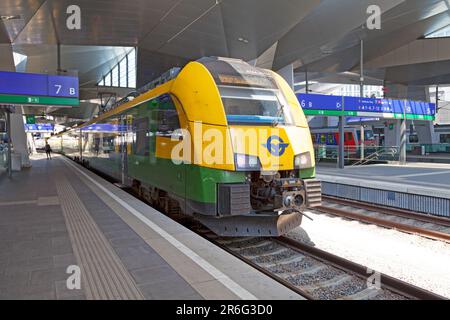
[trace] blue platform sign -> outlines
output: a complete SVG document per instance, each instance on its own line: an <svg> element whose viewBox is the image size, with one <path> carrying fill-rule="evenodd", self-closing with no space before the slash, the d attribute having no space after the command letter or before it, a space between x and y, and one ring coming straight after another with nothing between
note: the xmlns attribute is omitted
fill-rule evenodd
<svg viewBox="0 0 450 320"><path fill-rule="evenodd" d="M346 121L347 124L352 123L369 122L374 121L380 121L380 118L374 117L348 117L346 120Z"/></svg>
<svg viewBox="0 0 450 320"><path fill-rule="evenodd" d="M0 72L0 94L23 95L47 95L48 87L47 81L41 75L37 74L30 74L10 72Z"/></svg>
<svg viewBox="0 0 450 320"><path fill-rule="evenodd" d="M54 97L79 97L79 86L77 77L61 76L56 76L48 75L48 95Z"/></svg>
<svg viewBox="0 0 450 320"><path fill-rule="evenodd" d="M113 124L105 123L96 123L98 124L94 124L81 128L82 131L89 132L98 132L111 133L126 132L127 130L126 126L124 125Z"/></svg>
<svg viewBox="0 0 450 320"><path fill-rule="evenodd" d="M298 94L297 97L306 115L343 116L370 116L384 118L402 118L424 120L434 120L436 113L436 105L431 103L415 101L388 99L368 98L353 97L333 96L314 94Z"/></svg>
<svg viewBox="0 0 450 320"><path fill-rule="evenodd" d="M77 77L69 76L57 76L42 74L21 73L13 72L6 72L0 71L0 94L9 95L34 96L56 97L65 98L79 98L79 82Z"/></svg>
<svg viewBox="0 0 450 320"><path fill-rule="evenodd" d="M54 125L45 123L46 124L40 123L38 124L24 124L26 133L27 132L44 133L52 133L54 130Z"/></svg>
<svg viewBox="0 0 450 320"><path fill-rule="evenodd" d="M344 97L344 101L345 111L366 112L376 112L378 113L383 112L382 109L382 103L381 99L370 98L348 97Z"/></svg>
<svg viewBox="0 0 450 320"><path fill-rule="evenodd" d="M436 105L431 103L422 102L416 101L408 101L407 104L406 113L409 114L426 115L431 116L435 116L436 112Z"/></svg>
<svg viewBox="0 0 450 320"><path fill-rule="evenodd" d="M316 110L342 111L342 101L343 103L342 97L338 96L333 96L314 94L298 94L297 97L303 109Z"/></svg>

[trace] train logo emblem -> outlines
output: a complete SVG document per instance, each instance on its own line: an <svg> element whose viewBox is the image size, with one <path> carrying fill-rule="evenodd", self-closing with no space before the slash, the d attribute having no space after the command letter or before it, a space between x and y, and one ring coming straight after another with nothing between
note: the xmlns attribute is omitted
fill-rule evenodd
<svg viewBox="0 0 450 320"><path fill-rule="evenodd" d="M266 144L262 145L267 148L272 155L277 157L281 156L285 153L286 149L289 145L289 144L284 142L280 137L276 136L273 136L269 137Z"/></svg>

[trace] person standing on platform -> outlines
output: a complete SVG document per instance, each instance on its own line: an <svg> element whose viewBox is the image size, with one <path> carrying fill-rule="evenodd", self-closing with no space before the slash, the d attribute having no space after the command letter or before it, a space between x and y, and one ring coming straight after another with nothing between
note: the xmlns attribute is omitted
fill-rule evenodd
<svg viewBox="0 0 450 320"><path fill-rule="evenodd" d="M50 159L52 159L51 154L52 150L49 144L48 145L48 141L46 141L45 147L46 157L47 155L47 160Z"/></svg>

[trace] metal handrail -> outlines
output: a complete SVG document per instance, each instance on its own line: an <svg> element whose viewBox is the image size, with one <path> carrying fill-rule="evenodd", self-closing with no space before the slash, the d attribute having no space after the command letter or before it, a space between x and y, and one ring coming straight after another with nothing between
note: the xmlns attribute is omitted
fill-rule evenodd
<svg viewBox="0 0 450 320"><path fill-rule="evenodd" d="M382 152L377 151L364 158L357 162L351 165L354 166L364 165L374 160L379 160L380 157L386 155L390 155L388 156L394 157L397 152L396 148L392 147L391 147L387 150L385 150Z"/></svg>

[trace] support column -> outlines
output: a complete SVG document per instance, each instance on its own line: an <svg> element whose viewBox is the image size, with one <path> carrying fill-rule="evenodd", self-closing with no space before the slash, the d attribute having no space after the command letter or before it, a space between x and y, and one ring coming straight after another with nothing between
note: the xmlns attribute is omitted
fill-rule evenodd
<svg viewBox="0 0 450 320"><path fill-rule="evenodd" d="M364 40L361 39L360 64L360 97L363 98L364 96ZM361 125L360 132L361 137L360 142L360 159L364 161L365 155L365 142L364 131L364 127L365 126Z"/></svg>
<svg viewBox="0 0 450 320"><path fill-rule="evenodd" d="M364 160L365 156L365 129L363 124L361 124L360 129L360 159L363 160Z"/></svg>
<svg viewBox="0 0 450 320"><path fill-rule="evenodd" d="M345 123L346 121L344 116L340 116L339 119L339 144L338 161L338 165L339 169L344 169L345 167Z"/></svg>
<svg viewBox="0 0 450 320"><path fill-rule="evenodd" d="M21 159L22 167L30 167L31 163L29 159L29 153L27 145L27 138L24 125L23 116L19 108L16 108L16 113L11 114L11 136L12 144L14 148L14 154L21 154Z"/></svg>
<svg viewBox="0 0 450 320"><path fill-rule="evenodd" d="M400 165L405 165L406 163L406 152L407 136L406 131L407 133L406 126L406 120L404 119L400 119L402 120L398 120L399 132L399 161Z"/></svg>
<svg viewBox="0 0 450 320"><path fill-rule="evenodd" d="M346 117L342 115L343 116L339 116L339 140L338 161L338 165L339 169L344 169L345 167L345 133ZM342 97L342 106L344 112L345 108L344 97Z"/></svg>
<svg viewBox="0 0 450 320"><path fill-rule="evenodd" d="M421 144L432 144L434 143L433 139L434 135L434 125L432 121L415 121L415 126L416 132L418 136L420 145Z"/></svg>
<svg viewBox="0 0 450 320"><path fill-rule="evenodd" d="M11 140L11 125L10 110L7 110L6 113L6 120L7 132L8 148L7 159L8 173L8 177L11 178L12 176L12 170L11 145L12 147Z"/></svg>

